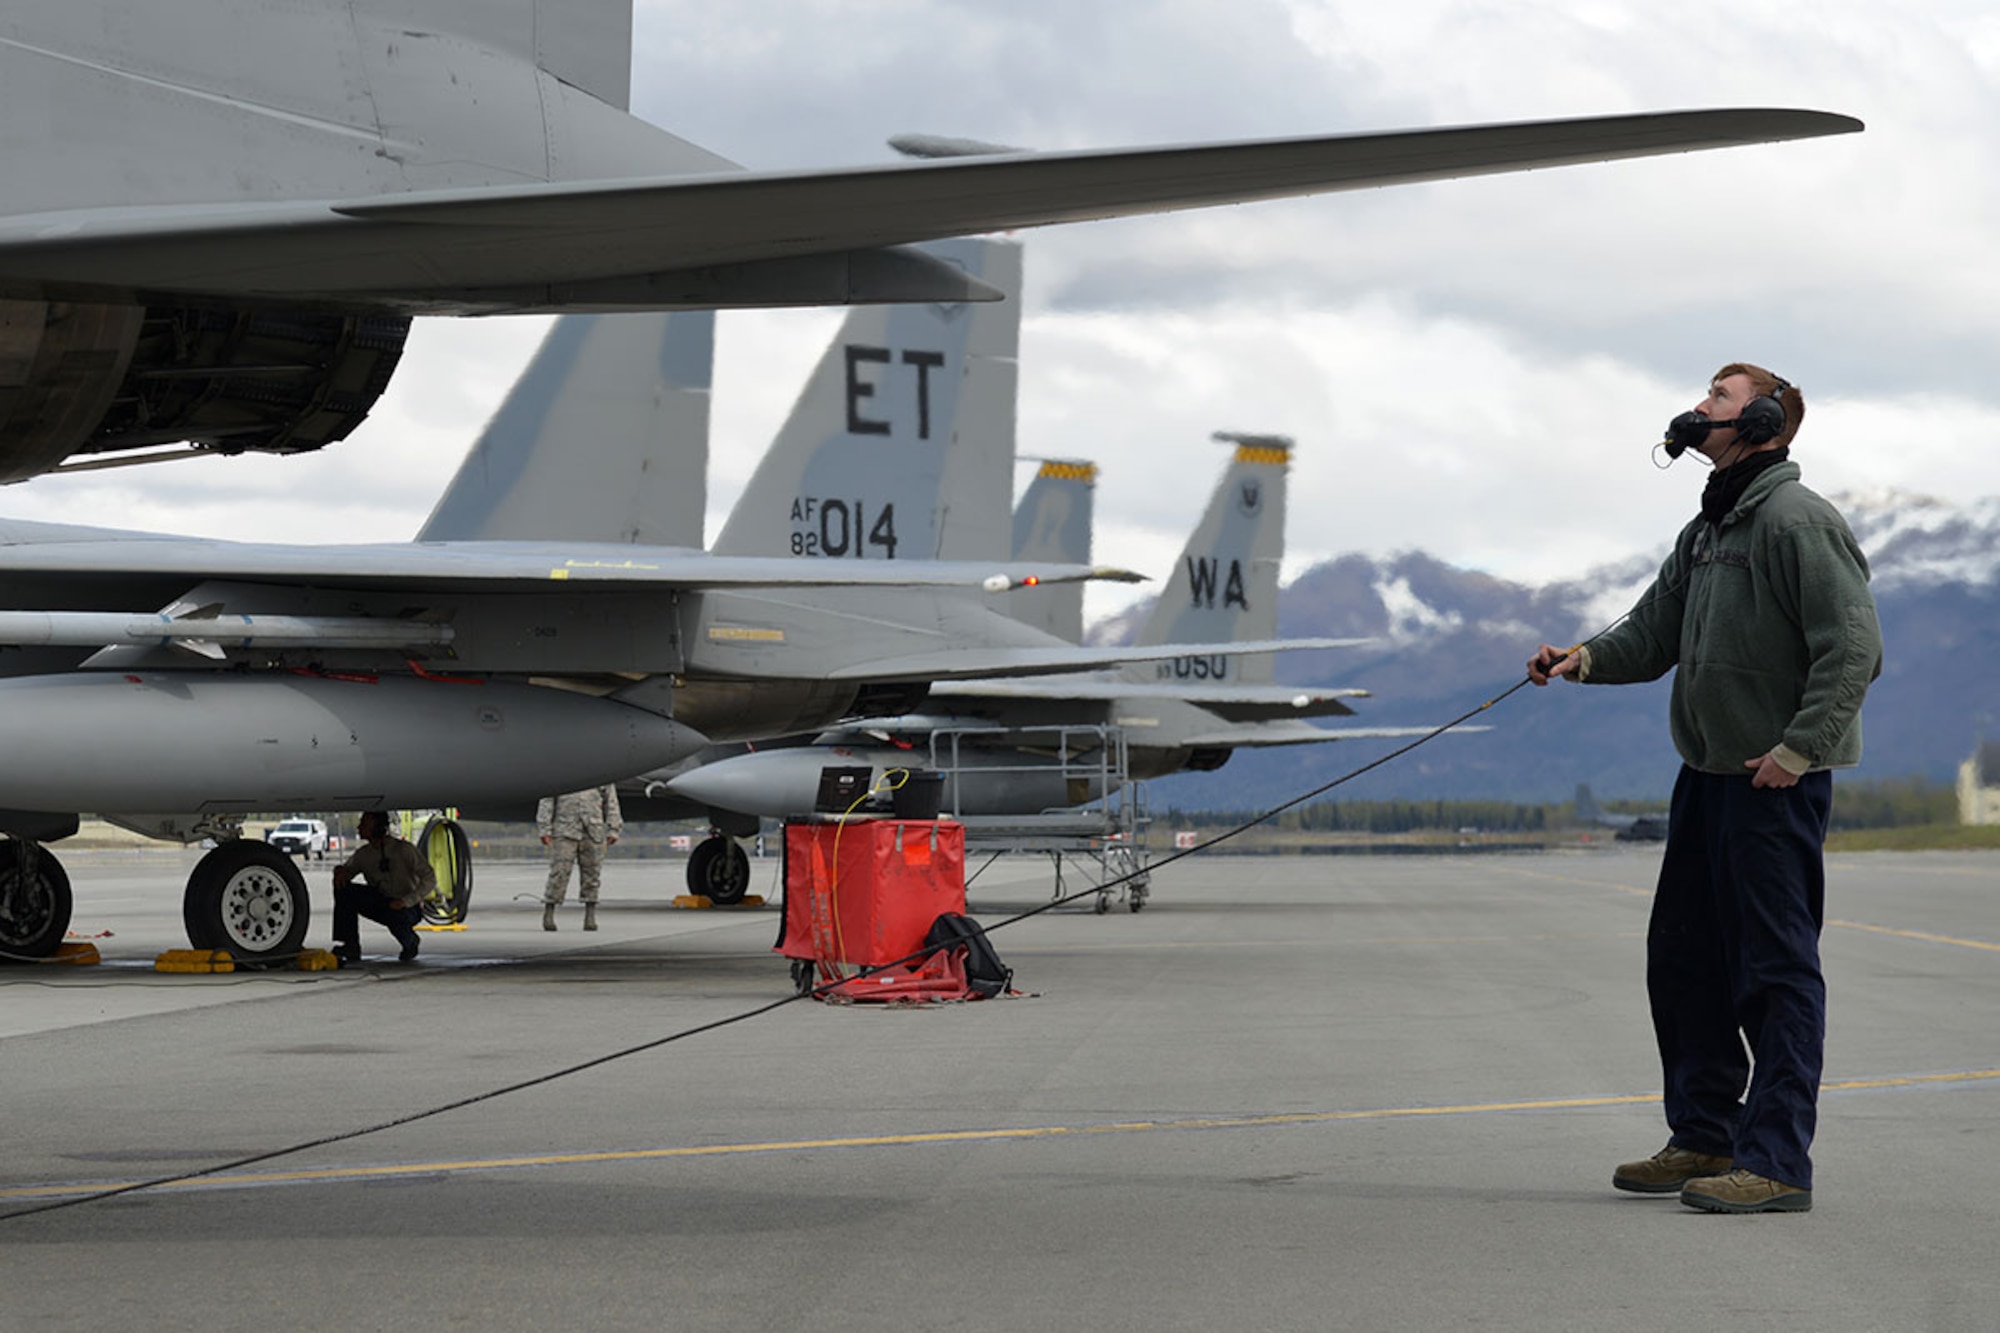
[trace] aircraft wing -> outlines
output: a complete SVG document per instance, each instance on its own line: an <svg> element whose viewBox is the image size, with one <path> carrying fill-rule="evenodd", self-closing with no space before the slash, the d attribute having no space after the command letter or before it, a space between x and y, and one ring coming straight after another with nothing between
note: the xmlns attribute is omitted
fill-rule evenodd
<svg viewBox="0 0 2000 1333"><path fill-rule="evenodd" d="M557 592L584 583L714 590L801 587L979 587L996 592L1026 584L1098 579L1135 582L1144 576L1108 567L950 561L855 561L770 557L718 557L687 549L612 543L511 542L400 543L317 546L238 542L15 524L0 534L0 580L57 575L67 584L134 579L229 579L256 582L303 582L374 588L427 586ZM6 541L36 528L83 536Z"/></svg>
<svg viewBox="0 0 2000 1333"><path fill-rule="evenodd" d="M1174 681L1136 682L1100 678L1044 679L942 681L931 689L931 696L945 698L1117 701L1172 700L1192 704L1234 723L1349 715L1353 712L1342 700L1371 697L1368 690L1357 688L1300 687L1284 685L1241 685ZM1370 640L1353 640L1346 643L1366 643Z"/></svg>
<svg viewBox="0 0 2000 1333"><path fill-rule="evenodd" d="M1862 122L1832 113L1787 109L1715 109L1209 144L962 158L832 170L699 173L685 176L438 190L346 200L104 207L0 219L0 284L76 299L155 293L318 301L421 312L575 310L878 299L937 300L991 299L992 289L895 246L942 237L1406 183L1855 132Z"/></svg>

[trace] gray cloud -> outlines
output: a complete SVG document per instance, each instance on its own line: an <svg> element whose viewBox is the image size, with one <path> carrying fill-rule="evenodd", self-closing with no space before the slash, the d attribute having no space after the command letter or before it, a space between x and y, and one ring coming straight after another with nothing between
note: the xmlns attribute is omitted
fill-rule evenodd
<svg viewBox="0 0 2000 1333"><path fill-rule="evenodd" d="M1903 12L1856 0L1814 6L1756 0L1668 7L1532 0L1497 8L1418 3L1362 6L1299 0L954 3L947 0L639 0L633 104L648 119L755 168L883 161L888 134L916 130L1055 149L1728 105L1792 105L1844 111L1869 121L1858 136L1043 230L1029 236L1022 412L1024 450L1098 458L1105 557L1156 566L1177 547L1220 460L1206 433L1221 426L1295 434L1293 551L1423 549L1521 578L1650 549L1692 502L1699 472L1652 477L1645 446L1724 359L1764 360L1805 385L1816 410L1801 447L1814 483L1984 494L1998 492L2000 271L1986 261L2000 218L2000 24L1980 5L1940 0ZM412 531L540 332L530 321L424 321L390 397L363 431L318 459L221 461L117 477L49 479L6 493L9 512L212 530L221 536L391 537ZM830 326L823 317L725 314L720 325L714 499L724 504L792 395L770 368L805 365Z"/></svg>

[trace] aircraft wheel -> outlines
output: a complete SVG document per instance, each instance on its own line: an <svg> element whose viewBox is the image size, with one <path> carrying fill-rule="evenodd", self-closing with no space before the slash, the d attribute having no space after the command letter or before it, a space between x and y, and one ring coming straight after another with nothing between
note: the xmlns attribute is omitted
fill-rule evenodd
<svg viewBox="0 0 2000 1333"><path fill-rule="evenodd" d="M460 925L468 915L473 876L472 854L469 837L457 821L437 816L428 822L416 842L417 849L431 864L437 883L437 891L421 905L425 920L434 925Z"/></svg>
<svg viewBox="0 0 2000 1333"><path fill-rule="evenodd" d="M9 837L0 843L0 955L22 958L42 958L54 955L62 943L72 917L73 897L70 884L56 856L37 844Z"/></svg>
<svg viewBox="0 0 2000 1333"><path fill-rule="evenodd" d="M705 840L694 849L687 866L687 883L691 893L704 896L717 905L732 905L742 902L749 888L750 870L748 855L733 839L718 835Z"/></svg>
<svg viewBox="0 0 2000 1333"><path fill-rule="evenodd" d="M189 877L184 898L184 922L191 945L198 949L227 949L239 965L254 967L290 962L299 952L310 921L310 904L304 878L291 857L259 842L240 839L220 844L199 861Z"/></svg>

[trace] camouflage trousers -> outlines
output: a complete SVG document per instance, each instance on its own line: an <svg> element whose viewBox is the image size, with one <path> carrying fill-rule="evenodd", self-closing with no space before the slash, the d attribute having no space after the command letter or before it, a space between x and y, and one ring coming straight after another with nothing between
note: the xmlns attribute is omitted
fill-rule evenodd
<svg viewBox="0 0 2000 1333"><path fill-rule="evenodd" d="M580 902L594 905L599 899L601 872L606 843L587 839L552 837L549 845L550 863L544 898L545 905L560 905L566 897L572 866L578 869Z"/></svg>

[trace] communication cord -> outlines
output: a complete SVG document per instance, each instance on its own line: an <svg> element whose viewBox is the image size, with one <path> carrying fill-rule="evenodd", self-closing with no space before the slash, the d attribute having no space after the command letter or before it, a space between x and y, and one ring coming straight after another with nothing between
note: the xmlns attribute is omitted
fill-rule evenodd
<svg viewBox="0 0 2000 1333"><path fill-rule="evenodd" d="M0 1223L229 1172L272 1160L360 1138L432 1118L552 1082L708 1032L742 1023L805 999L816 998L836 984L824 982L806 991L797 991L764 1005L577 1063L544 1074L363 1127L324 1136L175 1175L131 1183L0 1214ZM1187 848L1180 849L1145 868L1065 896L984 927L988 933L1032 918L1075 899L1115 888L1137 876L1202 852L1264 823L1278 815L1395 760L1496 706L1531 682L1526 675L1509 688L1472 709L1376 759ZM862 969L862 976L912 962L933 952L927 948L878 966Z"/></svg>

